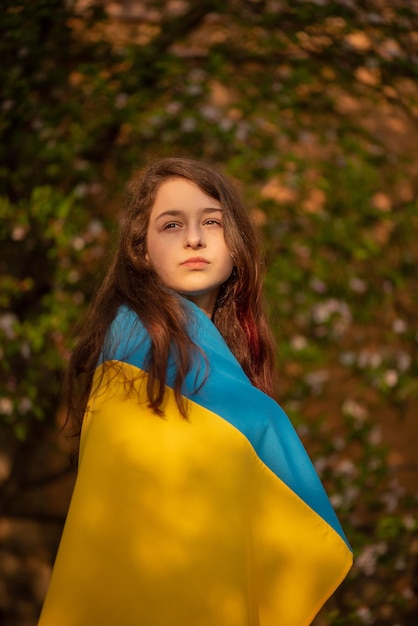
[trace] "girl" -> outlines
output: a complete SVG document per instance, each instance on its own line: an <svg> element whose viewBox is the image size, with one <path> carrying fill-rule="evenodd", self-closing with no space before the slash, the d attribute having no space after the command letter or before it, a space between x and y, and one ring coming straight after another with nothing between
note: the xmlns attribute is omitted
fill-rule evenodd
<svg viewBox="0 0 418 626"><path fill-rule="evenodd" d="M199 161L171 157L154 163L143 175L134 189L122 226L119 247L89 315L69 366L66 386L70 417L75 418L83 410L78 477L39 626L307 626L347 573L352 563L352 552L322 486L289 420L273 399L273 342L261 304L260 254L256 235L233 183L213 167Z"/></svg>

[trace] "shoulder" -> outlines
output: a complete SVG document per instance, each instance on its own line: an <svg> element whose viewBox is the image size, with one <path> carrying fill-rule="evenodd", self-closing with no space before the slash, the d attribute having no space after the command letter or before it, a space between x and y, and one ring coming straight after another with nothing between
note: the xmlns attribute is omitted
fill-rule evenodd
<svg viewBox="0 0 418 626"><path fill-rule="evenodd" d="M125 305L121 305L107 332L102 352L99 360L99 364L109 360L113 360L126 362L138 365L142 365L150 346L150 341L148 333L138 316L132 309Z"/></svg>

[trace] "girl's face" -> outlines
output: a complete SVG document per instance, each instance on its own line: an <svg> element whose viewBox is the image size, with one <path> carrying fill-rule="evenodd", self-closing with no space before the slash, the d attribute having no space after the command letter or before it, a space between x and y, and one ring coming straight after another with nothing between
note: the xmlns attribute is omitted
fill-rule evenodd
<svg viewBox="0 0 418 626"><path fill-rule="evenodd" d="M147 234L147 259L165 285L195 302L208 316L212 316L220 286L230 277L233 267L233 261L224 237L222 208L219 202L206 194L194 183L184 178L170 178L159 186L150 215Z"/></svg>

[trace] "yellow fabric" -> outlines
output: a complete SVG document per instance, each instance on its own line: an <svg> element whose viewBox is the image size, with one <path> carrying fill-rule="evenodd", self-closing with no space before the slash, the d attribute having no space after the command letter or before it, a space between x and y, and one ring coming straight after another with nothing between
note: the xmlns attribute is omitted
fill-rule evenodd
<svg viewBox="0 0 418 626"><path fill-rule="evenodd" d="M106 370L100 391L90 403L91 410L83 425L78 476L53 575L38 626L308 626L321 606L345 576L351 564L351 555L342 539L315 513L261 462L245 437L226 421L189 400L190 418L186 420L180 416L171 389L167 390L164 418L157 417L144 403L138 405L138 391L143 397L145 380L137 381L128 398L123 381L124 373L138 374L137 369L125 364L117 371Z"/></svg>

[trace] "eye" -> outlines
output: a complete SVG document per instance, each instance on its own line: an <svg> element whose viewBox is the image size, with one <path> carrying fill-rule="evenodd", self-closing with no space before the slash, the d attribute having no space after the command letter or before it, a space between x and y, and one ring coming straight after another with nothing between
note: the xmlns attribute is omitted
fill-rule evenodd
<svg viewBox="0 0 418 626"><path fill-rule="evenodd" d="M210 218L206 220L205 220L204 224L210 226L222 226L222 224L221 220L214 218Z"/></svg>
<svg viewBox="0 0 418 626"><path fill-rule="evenodd" d="M168 230L175 229L181 227L181 224L180 224L176 222L169 222L165 224L164 223L163 230Z"/></svg>

